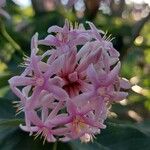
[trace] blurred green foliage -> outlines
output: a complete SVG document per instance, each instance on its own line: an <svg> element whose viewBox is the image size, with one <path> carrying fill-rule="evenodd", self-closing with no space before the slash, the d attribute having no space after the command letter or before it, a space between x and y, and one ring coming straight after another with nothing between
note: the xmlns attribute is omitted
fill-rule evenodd
<svg viewBox="0 0 150 150"><path fill-rule="evenodd" d="M62 149L85 149L89 150L96 149L113 150L111 149L120 150L146 150L150 149L149 140L150 142L150 133L149 135L150 123L145 123L150 117L150 20L146 21L137 35L134 38L134 30L138 21L135 20L131 11L133 6L126 5L124 12L128 12L126 17L111 14L104 14L103 11L98 11L95 18L92 20L96 26L103 30L108 32L108 37L111 33L114 38L113 43L115 47L121 54L122 66L121 74L125 77L130 80L133 85L132 89L129 92L128 100L124 100L124 102L113 105L111 109L112 113L108 121L126 124L122 125L108 124L108 129L104 130L101 135L98 136L96 141L92 144L85 145L78 142L72 142L68 144L58 144L58 147ZM47 29L52 25L63 25L65 18L69 18L73 22L80 22L84 23L88 18L85 14L81 18L77 17L75 9L70 9L67 11L62 7L60 6L56 9L52 11L48 11L41 14L36 14L32 7L23 8L8 0L6 8L11 17L11 21L1 17L0 20L0 98L0 150L10 150L23 148L27 145L26 149L30 149L31 144L35 150L42 149L41 142L38 145L30 136L30 138L24 133L17 129L17 125L23 121L19 118L14 118L15 114L11 104L12 101L18 99L11 92L9 88L8 81L9 78L20 73L23 68L19 67L19 64L23 62L23 57L30 54L30 39L35 32L39 32L39 38L44 38L47 34ZM49 144L46 144L43 149L49 149ZM11 144L8 144L8 140L12 136ZM141 125L133 124L137 122L143 122ZM23 137L24 141L19 141ZM10 123L10 127L6 125ZM82 14L84 12L77 12ZM16 120L9 120L13 118Z"/></svg>

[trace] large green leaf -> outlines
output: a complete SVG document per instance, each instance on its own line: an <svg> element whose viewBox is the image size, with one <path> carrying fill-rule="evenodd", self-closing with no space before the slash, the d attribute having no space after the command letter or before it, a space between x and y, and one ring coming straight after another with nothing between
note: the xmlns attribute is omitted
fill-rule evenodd
<svg viewBox="0 0 150 150"><path fill-rule="evenodd" d="M137 125L118 124L112 123L107 123L108 125L106 130L103 130L102 134L97 137L97 142L99 142L105 146L106 146L113 150L113 149L118 150L149 150L150 148L150 134L149 134L145 132L145 128L143 128L141 124Z"/></svg>
<svg viewBox="0 0 150 150"><path fill-rule="evenodd" d="M0 119L14 119L15 117L15 110L13 106L12 101L4 98L0 98Z"/></svg>
<svg viewBox="0 0 150 150"><path fill-rule="evenodd" d="M79 141L72 141L74 142L70 142L70 146L71 145L73 150L110 150L109 147L105 146L104 146L100 143L96 142L98 141L94 141L91 143L86 144L88 143L82 143Z"/></svg>
<svg viewBox="0 0 150 150"><path fill-rule="evenodd" d="M149 122L142 124L135 125L131 124L123 124L109 123L111 122L107 123L107 127L104 131L103 129L101 134L97 136L93 143L84 144L79 141L74 141L66 143L57 143L57 149L64 150L149 150L150 148L150 135L149 128L150 130ZM43 139L37 138L39 139L34 140L34 136L30 136L26 133L22 131L18 128L18 125L23 122L23 119L17 118L15 116L15 110L13 109L11 100L5 99L0 98L0 150L48 150L53 149L54 145L55 144L47 143L46 142L43 146Z"/></svg>

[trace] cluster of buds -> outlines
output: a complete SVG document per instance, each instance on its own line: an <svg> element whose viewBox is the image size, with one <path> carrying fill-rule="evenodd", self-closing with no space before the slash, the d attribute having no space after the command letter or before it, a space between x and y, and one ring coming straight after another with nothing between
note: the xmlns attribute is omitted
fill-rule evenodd
<svg viewBox="0 0 150 150"><path fill-rule="evenodd" d="M48 29L49 36L39 41L37 32L32 38L31 43L31 56L25 59L25 69L21 75L12 77L9 81L11 89L20 100L17 103L18 111L24 113L25 117L25 125L20 124L20 128L25 131L30 133L30 135L34 134L37 138L40 135L44 137L44 141L53 142L57 140L62 141L67 141L80 138L83 141L89 141L93 139L94 135L99 134L102 129L106 128L104 122L107 117L109 107L112 102L123 100L129 94L124 91L130 87L128 81L119 77L120 63L119 58L119 54L113 47L110 37L107 38L103 31L97 29L92 22L87 22L89 29L84 28L83 24L73 26L72 24L66 21L64 27L53 26ZM43 53L38 46L44 45L50 49Z"/></svg>

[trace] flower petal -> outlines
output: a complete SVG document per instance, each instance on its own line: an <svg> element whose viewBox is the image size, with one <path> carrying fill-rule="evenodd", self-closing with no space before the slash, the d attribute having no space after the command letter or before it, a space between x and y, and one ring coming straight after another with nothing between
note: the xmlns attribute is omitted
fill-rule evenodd
<svg viewBox="0 0 150 150"><path fill-rule="evenodd" d="M68 100L69 97L65 90L64 90L61 88L57 86L53 85L47 85L46 89L51 93L53 94L55 98L61 101L65 101Z"/></svg>
<svg viewBox="0 0 150 150"><path fill-rule="evenodd" d="M128 93L126 92L114 92L114 94L112 96L112 100L115 101L120 101L124 99L128 96Z"/></svg>
<svg viewBox="0 0 150 150"><path fill-rule="evenodd" d="M102 51L101 47L100 49L96 50L95 52L91 52L84 61L83 60L77 68L77 71L80 72L84 71L85 70L86 70L89 65L89 64L93 63L93 64L97 63L97 62L100 58Z"/></svg>
<svg viewBox="0 0 150 150"><path fill-rule="evenodd" d="M26 113L26 114L31 122L35 125L37 126L41 126L44 124L42 122L35 111L33 110L28 110L27 108Z"/></svg>
<svg viewBox="0 0 150 150"><path fill-rule="evenodd" d="M48 27L48 33L55 32L53 33L61 32L64 30L60 27L55 25L53 27L52 25L49 29Z"/></svg>
<svg viewBox="0 0 150 150"><path fill-rule="evenodd" d="M51 35L48 35L45 39L41 40L38 41L38 44L40 44L48 46L53 46L51 45L55 46L59 46L60 44L58 40L55 36Z"/></svg>
<svg viewBox="0 0 150 150"><path fill-rule="evenodd" d="M121 79L120 80L120 87L124 89L130 89L131 87L131 85L127 79L123 78Z"/></svg>
<svg viewBox="0 0 150 150"><path fill-rule="evenodd" d="M38 33L35 33L31 40L31 51L36 51L34 53L36 54L38 51Z"/></svg>
<svg viewBox="0 0 150 150"><path fill-rule="evenodd" d="M92 83L92 84L97 85L98 85L99 82L97 72L96 72L94 67L92 63L91 66L90 64L87 70L87 75L89 79Z"/></svg>
<svg viewBox="0 0 150 150"><path fill-rule="evenodd" d="M61 115L58 115L52 119L46 121L46 124L49 124L57 126L60 125L64 125L71 122L72 118L66 115L65 117L64 114L59 114Z"/></svg>
<svg viewBox="0 0 150 150"><path fill-rule="evenodd" d="M21 123L19 126L23 131L30 132L32 129L32 132L37 132L38 131L38 127L34 126L36 127L30 127L30 128L26 126L23 126Z"/></svg>
<svg viewBox="0 0 150 150"><path fill-rule="evenodd" d="M112 84L116 79L118 77L121 65L121 64L119 61L116 66L112 69L110 73L109 73L105 83L106 83L106 85Z"/></svg>
<svg viewBox="0 0 150 150"><path fill-rule="evenodd" d="M32 85L34 83L33 79L29 77L15 76L10 79L8 80L10 81L8 81L11 86L19 86Z"/></svg>

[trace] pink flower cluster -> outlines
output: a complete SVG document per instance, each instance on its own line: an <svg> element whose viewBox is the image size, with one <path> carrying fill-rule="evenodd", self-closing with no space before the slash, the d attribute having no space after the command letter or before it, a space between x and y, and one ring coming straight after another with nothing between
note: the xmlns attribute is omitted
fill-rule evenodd
<svg viewBox="0 0 150 150"><path fill-rule="evenodd" d="M49 35L45 39L41 40L38 39L38 34L34 35L31 41L31 56L25 60L25 65L26 67L23 73L19 76L12 77L9 81L12 91L18 96L20 100L17 104L18 110L20 112L24 112L25 118L25 125L20 125L21 129L27 132L30 132L30 136L34 133L37 137L40 135L44 137L44 141L53 142L57 140L63 141L67 141L80 138L82 142L92 140L93 136L100 133L101 129L105 128L104 122L107 117L108 107L111 103L124 99L129 94L122 90L130 88L128 81L119 77L120 63L119 58L119 53L114 49L110 39L103 35L103 31L97 29L92 22L87 22L89 28L87 31L82 24L74 26L67 21L63 27L55 26L50 27L48 30ZM45 45L50 49L43 53L39 48L39 45Z"/></svg>

